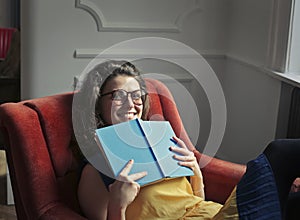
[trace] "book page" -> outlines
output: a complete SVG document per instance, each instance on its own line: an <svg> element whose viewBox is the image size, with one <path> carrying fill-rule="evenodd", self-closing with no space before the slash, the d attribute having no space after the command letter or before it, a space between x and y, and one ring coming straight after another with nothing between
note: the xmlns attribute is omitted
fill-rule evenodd
<svg viewBox="0 0 300 220"><path fill-rule="evenodd" d="M162 168L165 175L165 177L169 177L188 176L193 175L193 172L189 168L178 165L178 161L173 158L174 152L171 152L169 149L170 146L177 146L172 139L175 134L169 122L167 121L143 121L142 126L143 124L143 129L150 144L153 150L158 162Z"/></svg>

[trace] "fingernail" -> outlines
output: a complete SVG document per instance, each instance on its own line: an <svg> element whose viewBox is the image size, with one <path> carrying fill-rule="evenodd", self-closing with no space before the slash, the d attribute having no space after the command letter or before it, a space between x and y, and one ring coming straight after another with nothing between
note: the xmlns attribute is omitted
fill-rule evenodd
<svg viewBox="0 0 300 220"><path fill-rule="evenodd" d="M177 141L173 140L175 139L170 139L173 143L177 144Z"/></svg>
<svg viewBox="0 0 300 220"><path fill-rule="evenodd" d="M169 150L172 151L172 147L169 147Z"/></svg>

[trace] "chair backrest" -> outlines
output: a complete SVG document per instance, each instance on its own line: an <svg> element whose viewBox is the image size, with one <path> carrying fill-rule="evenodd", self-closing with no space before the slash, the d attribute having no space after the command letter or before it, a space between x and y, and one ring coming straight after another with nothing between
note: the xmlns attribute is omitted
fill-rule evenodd
<svg viewBox="0 0 300 220"><path fill-rule="evenodd" d="M70 148L73 133L72 126L72 106L73 92L24 101L17 103L7 103L0 106L0 128L7 142L6 150L12 185L17 214L19 219L35 219L42 218L48 219L44 216L55 216L55 213L64 211L64 213L74 212L72 219L81 218L77 213L81 214L77 199L78 168L78 164ZM147 90L150 96L150 105L149 120L169 120L174 129L175 133L187 142L190 147L193 148L184 129L174 101L169 91L165 85L158 81L153 79L146 79ZM71 219L70 216L64 214L66 219Z"/></svg>
<svg viewBox="0 0 300 220"><path fill-rule="evenodd" d="M0 60L3 59L1 60L5 59L7 53L11 43L12 36L13 34L16 30L15 28L0 28Z"/></svg>

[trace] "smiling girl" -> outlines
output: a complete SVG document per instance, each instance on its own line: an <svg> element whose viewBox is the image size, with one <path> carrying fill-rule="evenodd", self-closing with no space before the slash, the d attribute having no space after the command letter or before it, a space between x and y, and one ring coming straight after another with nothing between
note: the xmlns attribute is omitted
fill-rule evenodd
<svg viewBox="0 0 300 220"><path fill-rule="evenodd" d="M91 220L119 219L117 220L127 219L131 220L138 219L257 219L281 219L284 215L289 190L294 179L300 175L300 145L299 140L280 140L271 142L263 153L254 160L249 162L247 166L247 171L224 205L209 201L205 201L204 187L202 174L194 154L188 150L184 142L177 137L173 137L174 141L178 143L179 148L169 147L174 154L180 165L191 168L195 174L188 179L184 177L169 179L142 187L135 181L145 176L147 172L130 173L134 161L130 160L116 179L112 179L99 171L86 161L82 169L78 190L78 197L81 208L86 217ZM96 66L87 74L78 93L83 103L79 112L82 116L78 121L82 122L83 136L88 142L93 142L95 129L91 125L95 122L97 128L119 123L138 118L146 120L149 107L149 102L145 84L139 72L133 64L125 61L107 61ZM85 108L93 107L94 112L85 114Z"/></svg>

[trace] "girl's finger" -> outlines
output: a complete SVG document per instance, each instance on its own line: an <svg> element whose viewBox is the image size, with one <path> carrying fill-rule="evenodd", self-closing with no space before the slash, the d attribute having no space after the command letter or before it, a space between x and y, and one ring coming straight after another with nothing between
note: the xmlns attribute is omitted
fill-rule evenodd
<svg viewBox="0 0 300 220"><path fill-rule="evenodd" d="M179 165L191 168L193 171L195 167L195 165L193 162L189 162L183 161L185 162L181 161L177 163L179 164Z"/></svg>
<svg viewBox="0 0 300 220"><path fill-rule="evenodd" d="M131 169L134 162L132 159L130 160L129 160L127 164L125 166L120 173L120 175L125 176L127 176L129 173Z"/></svg>
<svg viewBox="0 0 300 220"><path fill-rule="evenodd" d="M174 139L172 140L175 140L177 144L178 145L183 148L187 149L186 145L185 144L182 140L175 136L171 137Z"/></svg>
<svg viewBox="0 0 300 220"><path fill-rule="evenodd" d="M171 146L170 149L173 153L174 152L178 153L182 155L194 155L192 152L185 148L175 147Z"/></svg>
<svg viewBox="0 0 300 220"><path fill-rule="evenodd" d="M173 158L180 161L192 162L196 161L195 157L193 156L188 156L190 155L184 156L178 155L174 155Z"/></svg>
<svg viewBox="0 0 300 220"><path fill-rule="evenodd" d="M135 181L142 178L143 177L147 175L147 172L144 171L144 172L135 173L128 176L132 181Z"/></svg>

